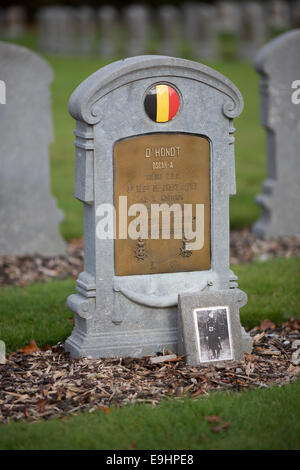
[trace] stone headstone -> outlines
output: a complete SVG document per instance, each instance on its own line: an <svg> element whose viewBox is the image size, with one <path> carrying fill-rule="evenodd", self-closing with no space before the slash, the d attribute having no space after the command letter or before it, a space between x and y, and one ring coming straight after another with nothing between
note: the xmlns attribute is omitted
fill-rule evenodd
<svg viewBox="0 0 300 470"><path fill-rule="evenodd" d="M127 33L127 44L125 45L126 51L126 55L131 56L145 54L147 51L149 35L150 19L149 12L146 6L139 4L133 4L125 8L124 15L124 23Z"/></svg>
<svg viewBox="0 0 300 470"><path fill-rule="evenodd" d="M246 1L241 6L241 18L240 41L240 58L247 61L252 61L261 46L262 46L266 39L266 19L264 7L260 3L252 1Z"/></svg>
<svg viewBox="0 0 300 470"><path fill-rule="evenodd" d="M292 7L292 24L294 28L300 28L300 0L297 0L293 2Z"/></svg>
<svg viewBox="0 0 300 470"><path fill-rule="evenodd" d="M262 48L255 61L255 67L260 76L261 110L261 123L266 128L267 146L267 178L263 184L262 193L256 198L261 210L260 219L255 223L253 230L256 235L267 239L276 236L280 236L300 234L300 180L299 176L300 172L299 146L300 140L300 67L299 56L300 30L293 30L279 36Z"/></svg>
<svg viewBox="0 0 300 470"><path fill-rule="evenodd" d="M77 27L76 9L71 7L59 6L54 8L54 21L53 25L57 33L56 42L56 52L61 55L77 55L77 42L76 25Z"/></svg>
<svg viewBox="0 0 300 470"><path fill-rule="evenodd" d="M196 16L197 34L194 43L194 56L200 59L211 60L215 60L219 55L218 39L217 28L217 17L216 15L217 11L215 7L211 5L199 5L197 9Z"/></svg>
<svg viewBox="0 0 300 470"><path fill-rule="evenodd" d="M6 363L6 349L4 341L0 340L0 364L2 364L2 365Z"/></svg>
<svg viewBox="0 0 300 470"><path fill-rule="evenodd" d="M54 6L42 8L37 13L39 44L40 49L45 52L53 54L70 55L76 52L76 20L75 9L70 7Z"/></svg>
<svg viewBox="0 0 300 470"><path fill-rule="evenodd" d="M222 1L218 1L216 5L217 11L217 27L219 32L224 33L235 34L239 33L240 29L241 14L240 7L240 2L234 1L228 1L224 0Z"/></svg>
<svg viewBox="0 0 300 470"><path fill-rule="evenodd" d="M160 38L159 53L165 55L173 56L178 54L179 43L180 39L180 14L179 10L175 7L171 5L163 5L158 11L157 17L160 31Z"/></svg>
<svg viewBox="0 0 300 470"><path fill-rule="evenodd" d="M190 53L194 58L211 60L214 59L218 56L218 44L216 8L214 6L192 3L183 4L183 16L185 36Z"/></svg>
<svg viewBox="0 0 300 470"><path fill-rule="evenodd" d="M108 5L101 7L98 11L98 21L100 33L100 43L99 52L100 56L105 57L113 57L117 56L116 37L118 22L118 13L115 7Z"/></svg>
<svg viewBox="0 0 300 470"><path fill-rule="evenodd" d="M234 132L233 119L242 112L243 102L240 92L228 79L216 71L196 62L165 56L139 56L115 62L99 70L84 81L72 94L69 105L70 114L76 119L76 166L75 197L84 204L84 270L77 279L77 294L70 295L66 304L76 315L75 328L66 342L66 350L76 357L143 356L167 349L173 353L177 351L177 317L178 295L198 291L215 293L220 291L235 292L238 280L229 267L229 197L236 192L235 183Z"/></svg>
<svg viewBox="0 0 300 470"><path fill-rule="evenodd" d="M36 16L37 29L38 39L38 46L41 51L48 53L52 52L52 24L51 22L52 18L51 7L43 7L38 10Z"/></svg>
<svg viewBox="0 0 300 470"><path fill-rule="evenodd" d="M5 36L10 39L16 39L23 35L26 29L26 13L25 9L21 6L14 5L6 9L4 23L5 21Z"/></svg>
<svg viewBox="0 0 300 470"><path fill-rule="evenodd" d="M269 31L270 30L272 34L274 34L285 31L290 28L291 22L291 15L290 6L288 2L284 0L272 0L268 2L267 14Z"/></svg>
<svg viewBox="0 0 300 470"><path fill-rule="evenodd" d="M178 346L180 354L184 354L187 364L192 366L237 360L243 360L245 352L250 353L252 350L252 342L251 338L241 326L240 321L239 309L248 302L246 294L238 289L229 289L221 291L202 292L179 295L178 322Z"/></svg>
<svg viewBox="0 0 300 470"><path fill-rule="evenodd" d="M94 9L86 5L79 7L74 10L75 18L74 20L76 24L75 28L76 30L76 55L81 55L86 56L91 54L93 50L95 30L95 13Z"/></svg>
<svg viewBox="0 0 300 470"><path fill-rule="evenodd" d="M41 57L25 48L2 42L0 42L0 78L6 85L6 105L0 105L0 140L1 160L0 183L0 219L1 223L0 240L0 255L18 255L38 253L45 255L63 254L65 250L65 245L59 233L59 223L63 217L62 212L56 208L55 200L50 194L49 171L49 145L53 139L53 134L50 107L50 97L49 86L53 76L51 68Z"/></svg>

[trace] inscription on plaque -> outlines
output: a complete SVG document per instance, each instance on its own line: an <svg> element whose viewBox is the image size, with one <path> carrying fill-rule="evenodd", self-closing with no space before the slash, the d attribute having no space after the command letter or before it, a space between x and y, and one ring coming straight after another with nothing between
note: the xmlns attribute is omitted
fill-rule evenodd
<svg viewBox="0 0 300 470"><path fill-rule="evenodd" d="M116 209L115 256L115 276L206 270L210 268L210 145L206 138L196 135L172 133L157 133L127 138L116 143L114 147L114 204ZM187 237L184 228L188 222L195 238ZM136 226L134 239L128 235L131 223ZM126 229L124 231L124 217Z"/></svg>

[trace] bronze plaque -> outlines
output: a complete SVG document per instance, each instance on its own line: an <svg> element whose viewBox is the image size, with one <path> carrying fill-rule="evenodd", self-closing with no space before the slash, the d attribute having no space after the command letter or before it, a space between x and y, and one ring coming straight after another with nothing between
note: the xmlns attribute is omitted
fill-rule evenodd
<svg viewBox="0 0 300 470"><path fill-rule="evenodd" d="M117 276L205 270L210 269L210 144L206 138L195 135L171 133L156 133L123 139L114 145L114 203L116 211L115 244L114 256L115 272ZM185 236L183 215L186 208L190 204L190 227L198 235L193 239ZM134 204L143 204L144 211L128 210ZM129 238L127 229L135 227L135 239ZM170 239L164 239L169 234L163 231L168 225L168 214L170 222ZM166 219L159 213L159 219L154 216L158 207L166 214ZM199 249L190 250L189 242L197 241ZM174 203L177 216L171 209ZM142 228L141 237L137 234Z"/></svg>

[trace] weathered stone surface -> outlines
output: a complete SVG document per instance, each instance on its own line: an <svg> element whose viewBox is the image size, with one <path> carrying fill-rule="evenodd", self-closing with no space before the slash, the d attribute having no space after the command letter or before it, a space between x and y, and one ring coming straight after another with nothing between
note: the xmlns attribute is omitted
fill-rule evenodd
<svg viewBox="0 0 300 470"><path fill-rule="evenodd" d="M5 364L6 362L6 349L4 341L0 340L0 364Z"/></svg>
<svg viewBox="0 0 300 470"><path fill-rule="evenodd" d="M300 233L300 206L299 202L300 194L300 162L299 155L300 129L299 125L300 119L300 67L299 56L300 30L294 30L279 36L264 47L257 56L255 65L260 77L261 109L261 123L266 128L267 144L267 178L263 184L262 193L256 198L261 210L261 217L254 225L253 230L256 235L266 239L276 236L294 235Z"/></svg>
<svg viewBox="0 0 300 470"><path fill-rule="evenodd" d="M66 342L66 349L74 356L108 357L113 356L132 356L139 357L167 349L175 353L177 349L177 315L178 295L201 290L218 291L234 290L237 286L237 279L230 269L229 262L229 196L235 194L234 129L232 122L242 111L243 99L238 89L225 77L216 71L199 63L167 56L142 56L125 59L111 64L101 69L88 78L74 91L69 104L70 113L77 120L76 135L76 171L75 196L84 204L84 270L79 276L77 282L77 294L70 295L66 304L76 315L76 326ZM102 239L97 236L97 229L100 219L98 209L101 204L114 204L114 148L117 141L146 134L152 135L155 147L155 139L165 133L190 134L205 137L211 142L210 152L211 196L211 221L210 225L211 261L210 269L194 271L178 272L174 263L172 272L160 272L156 274L116 275L114 267L115 243L112 238ZM153 121L145 112L144 101L148 91L157 83L167 84L177 90L180 101L180 106L175 118L162 122ZM165 182L164 169L155 171L156 165L148 173L140 172L142 185L157 173ZM141 161L146 158L154 159L155 153L140 154ZM178 256L181 256L182 240L178 240ZM198 182L197 175L193 175L197 186ZM184 200L184 190L179 195ZM170 197L173 191L167 188ZM160 189L160 196L165 196Z"/></svg>
<svg viewBox="0 0 300 470"><path fill-rule="evenodd" d="M247 303L247 295L239 289L230 289L217 291L211 290L208 292L197 292L189 294L183 294L179 295L178 315L178 349L180 354L185 354L187 364L192 365L196 365L209 363L224 362L228 360L240 360L244 359L244 352L252 352L252 339L240 325L239 309ZM201 353L205 349L207 340L205 337L206 332L200 330L197 332L197 325L193 313L195 309L206 309L199 314L205 314L215 307L228 307L228 312L227 325L229 332L229 338L226 337L226 342L221 338L222 350L229 346L227 353L222 361L222 353L218 358L214 358L207 360L207 356ZM224 343L228 342L228 346Z"/></svg>
<svg viewBox="0 0 300 470"><path fill-rule="evenodd" d="M50 193L49 170L49 145L53 139L52 122L51 118L49 85L52 80L52 71L47 63L36 54L22 47L0 42L0 79L6 83L6 104L0 106L0 147L1 153L0 190L0 219L1 223L0 242L0 255L41 253L45 255L64 253L65 245L59 233L58 223L63 219L62 212L56 208L55 200Z"/></svg>

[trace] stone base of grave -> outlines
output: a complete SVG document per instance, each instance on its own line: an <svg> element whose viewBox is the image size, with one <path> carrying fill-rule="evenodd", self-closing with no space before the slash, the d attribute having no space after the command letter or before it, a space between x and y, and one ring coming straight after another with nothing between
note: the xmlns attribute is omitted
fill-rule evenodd
<svg viewBox="0 0 300 470"><path fill-rule="evenodd" d="M78 330L74 330L72 334L67 340L65 344L65 349L73 358L84 357L91 357L95 359L110 357L132 357L139 358L150 355L156 355L157 352L162 352L166 350L177 353L177 329L165 330L159 329L155 329L150 332L130 332L118 334L112 332L103 334L92 335L83 333Z"/></svg>
<svg viewBox="0 0 300 470"><path fill-rule="evenodd" d="M67 306L75 313L75 327L70 337L66 340L65 349L73 358L84 357L91 357L95 359L111 357L133 357L138 358L168 351L179 354L184 353L180 336L180 329L177 322L177 307L162 309L150 309L146 312L147 308L143 311L139 310L139 324L134 328L125 331L122 325L115 322L108 330L102 329L97 320L93 319L89 312L93 310L92 304L94 300L90 299L90 304L80 295L76 294L69 297ZM211 291L207 295L212 296L218 306L225 302L235 302L234 311L230 319L234 338L234 360L244 359L244 352L252 353L252 340L241 325L239 318L239 308L246 304L247 298L246 294L236 287L227 290ZM134 306L133 303L131 313L124 307L130 320L134 324ZM152 327L148 320L152 315L155 320ZM161 316L161 321L158 321L157 313ZM191 297L193 293L185 295ZM170 326L166 327L167 322Z"/></svg>

